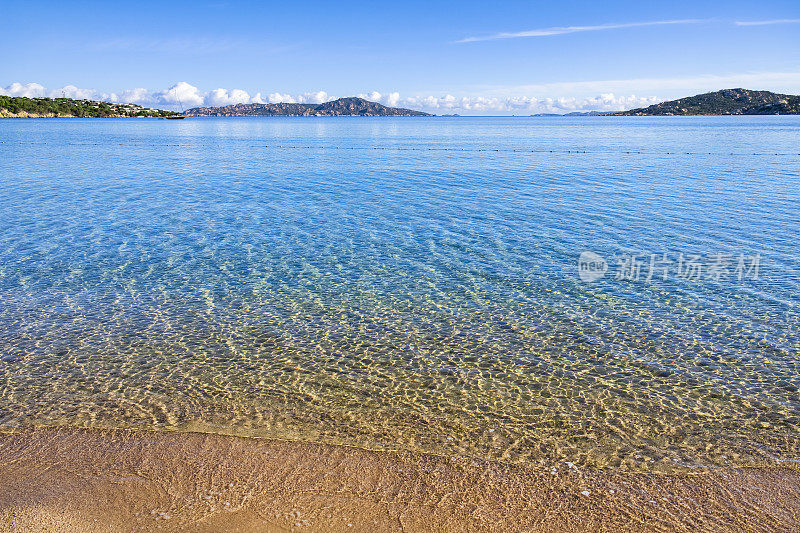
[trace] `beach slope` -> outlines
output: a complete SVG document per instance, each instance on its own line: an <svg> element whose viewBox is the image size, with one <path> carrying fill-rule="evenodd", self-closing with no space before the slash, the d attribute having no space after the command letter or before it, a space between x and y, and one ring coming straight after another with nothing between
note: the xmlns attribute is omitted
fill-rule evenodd
<svg viewBox="0 0 800 533"><path fill-rule="evenodd" d="M67 428L6 430L0 434L0 525L1 531L264 531L386 531L797 531L800 527L800 471L794 467L731 469L665 475L582 471L565 464L525 467L461 458L456 459L415 453L376 452L347 447L190 433L83 430Z"/></svg>

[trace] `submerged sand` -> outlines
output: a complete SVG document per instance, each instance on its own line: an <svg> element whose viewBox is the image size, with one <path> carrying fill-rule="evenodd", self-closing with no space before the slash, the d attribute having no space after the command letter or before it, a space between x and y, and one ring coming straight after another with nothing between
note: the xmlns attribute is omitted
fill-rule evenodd
<svg viewBox="0 0 800 533"><path fill-rule="evenodd" d="M271 532L294 531L346 532L433 531L800 531L800 470L793 466L770 468L740 468L676 474L645 474L583 471L567 464L523 466L415 453L378 452L348 447L191 433L57 429L6 430L0 434L0 531L240 531Z"/></svg>

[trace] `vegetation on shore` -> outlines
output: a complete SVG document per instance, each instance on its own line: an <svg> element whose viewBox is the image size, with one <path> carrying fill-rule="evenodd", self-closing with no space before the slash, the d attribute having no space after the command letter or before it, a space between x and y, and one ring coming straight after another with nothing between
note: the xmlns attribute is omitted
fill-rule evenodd
<svg viewBox="0 0 800 533"><path fill-rule="evenodd" d="M86 117L99 118L122 117L165 117L179 114L171 111L147 108L134 104L120 104L89 100L79 100L67 98L35 98L4 96L0 94L0 118L33 117Z"/></svg>
<svg viewBox="0 0 800 533"><path fill-rule="evenodd" d="M606 114L618 116L682 115L769 115L800 114L800 96L773 93L768 91L757 91L738 88L717 91L660 103L644 108Z"/></svg>

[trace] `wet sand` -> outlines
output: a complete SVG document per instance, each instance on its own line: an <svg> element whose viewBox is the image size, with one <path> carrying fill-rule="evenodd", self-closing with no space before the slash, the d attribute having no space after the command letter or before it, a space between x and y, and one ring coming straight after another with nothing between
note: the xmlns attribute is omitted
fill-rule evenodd
<svg viewBox="0 0 800 533"><path fill-rule="evenodd" d="M347 447L190 433L64 429L29 429L0 432L0 531L178 531L207 532L230 531L278 532L289 531L354 532L426 531L797 531L800 527L800 471L797 467L728 469L676 474L641 474L579 470L566 464L523 467L491 462L414 453L377 452Z"/></svg>

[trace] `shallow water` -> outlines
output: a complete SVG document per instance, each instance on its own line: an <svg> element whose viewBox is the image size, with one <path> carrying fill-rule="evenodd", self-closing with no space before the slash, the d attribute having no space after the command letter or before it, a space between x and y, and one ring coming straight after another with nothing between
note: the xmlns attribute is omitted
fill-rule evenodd
<svg viewBox="0 0 800 533"><path fill-rule="evenodd" d="M474 455L521 463L555 459L593 466L653 470L690 466L769 463L797 459L800 446L800 251L800 117L590 117L582 118L277 118L157 120L120 119L4 120L0 126L0 424L168 428ZM578 256L589 250L608 260L608 274L590 283L579 278ZM636 253L640 272L623 267ZM686 268L695 253L701 272Z"/></svg>

